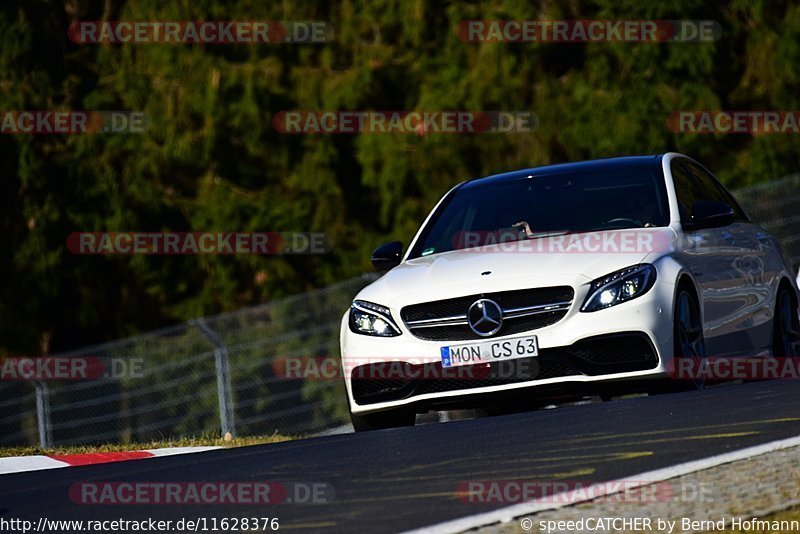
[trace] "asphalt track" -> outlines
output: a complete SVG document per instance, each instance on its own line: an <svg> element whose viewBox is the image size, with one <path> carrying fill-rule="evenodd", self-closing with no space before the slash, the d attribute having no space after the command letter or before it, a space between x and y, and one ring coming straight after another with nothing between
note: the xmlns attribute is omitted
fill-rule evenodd
<svg viewBox="0 0 800 534"><path fill-rule="evenodd" d="M0 476L0 517L36 520L43 516L52 519L172 519L206 517L279 517L281 531L392 532L416 528L487 511L507 504L470 504L455 496L460 483L472 480L604 481L633 477L637 474L793 436L800 435L800 382L785 381L731 385L702 391L625 399L518 414L358 434L335 435L291 442L125 462ZM67 493L72 483L89 481L146 482L226 481L323 482L332 486L336 493L329 503L220 506L152 505L82 505L71 503Z"/></svg>

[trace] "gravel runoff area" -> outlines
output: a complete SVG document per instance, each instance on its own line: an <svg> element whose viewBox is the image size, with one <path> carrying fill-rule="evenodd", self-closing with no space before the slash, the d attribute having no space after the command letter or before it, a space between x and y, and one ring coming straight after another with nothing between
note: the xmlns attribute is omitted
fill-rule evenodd
<svg viewBox="0 0 800 534"><path fill-rule="evenodd" d="M674 521L672 533L705 532L716 532L740 529L744 532L771 532L757 523L735 524L733 518L744 521L756 518L763 521L767 515L800 505L800 447L793 447L687 474L646 488L642 488L528 516L519 517L509 522L493 525L470 531L480 534L544 534L613 532L618 533L670 532L668 525ZM598 524L572 524L550 530L539 528L542 521L576 521L588 518L651 518L649 530L644 524L630 529L598 528ZM684 523L685 519L706 523L693 525ZM800 531L796 528L787 531Z"/></svg>

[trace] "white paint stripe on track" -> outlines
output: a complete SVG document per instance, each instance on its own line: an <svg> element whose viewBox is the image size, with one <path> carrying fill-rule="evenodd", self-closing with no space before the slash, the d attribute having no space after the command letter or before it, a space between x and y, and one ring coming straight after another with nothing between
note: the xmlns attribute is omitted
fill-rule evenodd
<svg viewBox="0 0 800 534"><path fill-rule="evenodd" d="M610 490L616 483L624 484L623 489L628 489L663 481L698 471L772 452L800 445L800 436L788 438L742 449L639 474L635 474L625 478L596 484L580 489L565 492L547 497L547 502L533 500L436 524L407 532L405 534L434 534L454 533L502 522L509 522L515 518L549 510L554 510L591 500L605 495L619 493Z"/></svg>
<svg viewBox="0 0 800 534"><path fill-rule="evenodd" d="M143 452L148 452L156 456L167 456L190 453L210 451L225 448L220 446L199 446L195 447L178 447L155 449L148 449Z"/></svg>
<svg viewBox="0 0 800 534"><path fill-rule="evenodd" d="M68 463L57 460L41 455L33 456L0 458L0 475L14 473L66 467L70 467Z"/></svg>

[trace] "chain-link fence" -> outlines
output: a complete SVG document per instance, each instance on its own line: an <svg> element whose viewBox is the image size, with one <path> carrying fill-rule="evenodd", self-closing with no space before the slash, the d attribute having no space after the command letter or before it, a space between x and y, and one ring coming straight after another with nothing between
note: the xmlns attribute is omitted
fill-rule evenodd
<svg viewBox="0 0 800 534"><path fill-rule="evenodd" d="M781 240L787 257L795 271L800 265L800 174L794 174L777 181L769 182L737 191L735 195L751 218Z"/></svg>
<svg viewBox="0 0 800 534"><path fill-rule="evenodd" d="M376 277L372 275L351 280L320 290L231 313L196 320L150 333L56 356L97 360L104 371L112 370L112 378L97 380L29 382L0 382L0 445L45 443L58 445L110 442L135 442L209 434L262 435L277 432L290 435L318 432L349 422L342 380L311 367L293 377L284 367L286 360L311 364L337 357L340 319L356 292ZM781 239L794 267L800 262L800 174L736 192L737 196L753 219Z"/></svg>
<svg viewBox="0 0 800 534"><path fill-rule="evenodd" d="M52 356L51 361L76 360L83 364L74 376L90 380L7 381L0 384L0 446L42 443L50 445L151 441L172 437L188 437L206 434L263 435L277 432L288 435L314 433L349 422L343 382L337 375L317 375L320 379L306 379L286 373L280 364L286 360L314 362L322 358L337 358L340 321L356 293L376 277L370 274L319 290L230 313L192 321L130 338ZM69 368L64 376L69 376L76 370Z"/></svg>

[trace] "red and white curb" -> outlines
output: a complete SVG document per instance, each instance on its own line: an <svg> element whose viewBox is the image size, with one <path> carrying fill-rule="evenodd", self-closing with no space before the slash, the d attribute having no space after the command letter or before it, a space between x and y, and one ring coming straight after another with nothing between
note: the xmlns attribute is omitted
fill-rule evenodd
<svg viewBox="0 0 800 534"><path fill-rule="evenodd" d="M85 465L89 465L174 455L208 451L223 448L218 446L203 446L201 447L180 447L118 452L107 452L61 455L41 455L0 458L0 475L6 474Z"/></svg>

